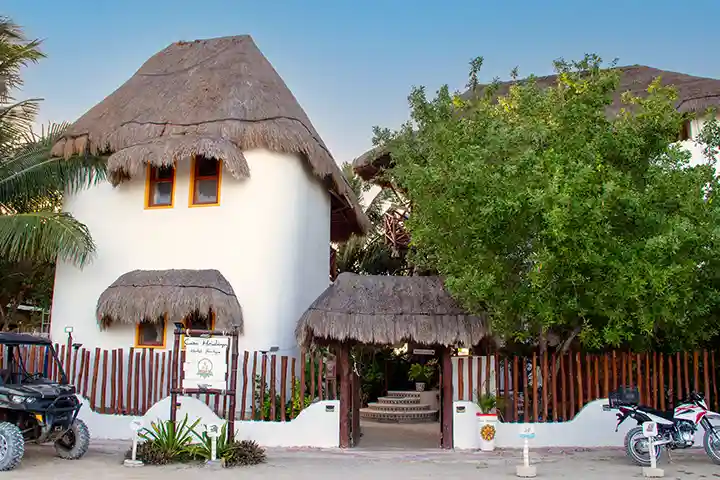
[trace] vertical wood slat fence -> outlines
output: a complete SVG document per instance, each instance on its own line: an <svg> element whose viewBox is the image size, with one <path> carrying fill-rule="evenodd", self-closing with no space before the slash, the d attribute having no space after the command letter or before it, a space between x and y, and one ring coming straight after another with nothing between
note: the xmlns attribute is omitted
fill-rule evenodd
<svg viewBox="0 0 720 480"><path fill-rule="evenodd" d="M98 413L125 415L144 415L156 402L170 395L172 370L177 367L178 376L181 367L172 365L172 351L133 348L112 350L75 348L54 344L58 357L69 382L75 385L78 393L86 399L89 407ZM284 421L293 419L313 401L337 399L337 384L332 365L327 358L316 352L302 352L299 358L245 351L238 356L238 383L237 420ZM39 346L22 346L20 350L21 359L28 373L44 372L46 348ZM227 396L211 394L192 395L204 402L220 417L225 417L229 400ZM59 370L56 362L49 360L49 379L59 381ZM4 368L5 356L4 346L0 346L0 368ZM185 351L180 354L179 366L184 363ZM306 371L313 372L309 378Z"/></svg>
<svg viewBox="0 0 720 480"><path fill-rule="evenodd" d="M542 354L536 352L526 356L494 354L497 371L494 375L494 391L497 395L499 412L505 422L559 422L571 420L588 402L608 397L609 392L621 386L633 386L639 389L641 403L662 410L674 407L692 391L704 393L709 409L716 411L720 409L718 393L718 374L715 351L702 350L667 354L655 352L637 353L615 351L599 354L569 352L562 355L546 352ZM456 357L454 378L458 381L456 387L456 400L477 401L477 365L487 356L479 357ZM483 394L488 391L488 384L484 384Z"/></svg>

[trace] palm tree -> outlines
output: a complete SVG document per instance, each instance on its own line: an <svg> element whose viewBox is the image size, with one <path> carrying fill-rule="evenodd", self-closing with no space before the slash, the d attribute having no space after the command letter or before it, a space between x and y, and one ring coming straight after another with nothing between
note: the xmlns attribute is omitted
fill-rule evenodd
<svg viewBox="0 0 720 480"><path fill-rule="evenodd" d="M366 204L364 210L372 225L370 231L363 237L353 236L345 243L337 248L336 259L336 265L339 273L347 271L364 274L399 275L408 273L408 266L406 260L405 251L396 249L386 241L384 223L386 212L401 211L405 208L405 199L393 189L383 188L372 197ZM350 163L343 163L342 169L352 189L360 200L372 193L373 184L364 181L355 174Z"/></svg>
<svg viewBox="0 0 720 480"><path fill-rule="evenodd" d="M49 150L67 128L67 124L51 125L36 135L32 129L38 107L38 99L16 102L10 93L22 84L20 69L45 57L39 49L39 40L26 40L21 29L6 17L0 17L0 257L4 261L15 262L29 260L42 262L67 261L83 267L95 252L95 246L87 228L68 213L60 211L63 194L77 191L105 179L105 163L102 158L93 156L79 156L68 159L52 158Z"/></svg>

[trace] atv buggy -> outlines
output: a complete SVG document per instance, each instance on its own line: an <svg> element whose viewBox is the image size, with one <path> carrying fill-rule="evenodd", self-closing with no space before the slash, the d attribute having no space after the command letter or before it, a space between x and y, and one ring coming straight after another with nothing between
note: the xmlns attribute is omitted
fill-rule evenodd
<svg viewBox="0 0 720 480"><path fill-rule="evenodd" d="M53 442L58 456L65 459L79 459L87 452L89 444L89 432L87 426L77 416L82 404L77 398L75 387L69 384L50 339L25 334L11 333L0 333L0 344L3 348L2 363L0 370L0 471L11 470L18 466L24 454L25 442L32 442L40 444ZM41 352L38 372L31 372L27 370L23 356L23 350L33 347ZM59 382L49 380L49 374L52 368L59 373Z"/></svg>

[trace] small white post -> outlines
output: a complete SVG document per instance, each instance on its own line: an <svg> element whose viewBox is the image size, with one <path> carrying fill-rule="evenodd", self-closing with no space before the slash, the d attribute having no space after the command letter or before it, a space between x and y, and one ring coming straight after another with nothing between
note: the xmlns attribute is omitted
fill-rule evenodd
<svg viewBox="0 0 720 480"><path fill-rule="evenodd" d="M137 459L138 432L142 429L142 420L136 418L131 421L130 427L133 433L132 442L133 440L131 455L131 459L127 459L123 462L125 466L134 467L143 466L143 462Z"/></svg>
<svg viewBox="0 0 720 480"><path fill-rule="evenodd" d="M643 435L646 437L648 444L648 451L650 463L650 467L643 467L643 476L647 478L658 478L664 476L664 470L657 468L657 460L655 452L655 439L658 434L656 422L645 422L642 426Z"/></svg>
<svg viewBox="0 0 720 480"><path fill-rule="evenodd" d="M208 466L214 467L218 467L222 466L217 457L217 439L221 432L222 424L214 423L207 423L206 426L206 432L211 444L211 452L210 459L207 463Z"/></svg>
<svg viewBox="0 0 720 480"><path fill-rule="evenodd" d="M523 465L518 465L516 468L516 476L524 478L534 478L536 475L536 467L530 465L529 450L529 440L535 437L534 424L520 424L520 436L523 440Z"/></svg>

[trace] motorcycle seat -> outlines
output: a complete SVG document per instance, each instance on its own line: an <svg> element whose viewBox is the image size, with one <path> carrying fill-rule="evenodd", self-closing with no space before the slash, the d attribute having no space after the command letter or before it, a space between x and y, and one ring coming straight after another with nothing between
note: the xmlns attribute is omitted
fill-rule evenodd
<svg viewBox="0 0 720 480"><path fill-rule="evenodd" d="M642 406L638 409L646 412L664 419L672 421L674 418L674 410L667 411L663 411L644 406Z"/></svg>

